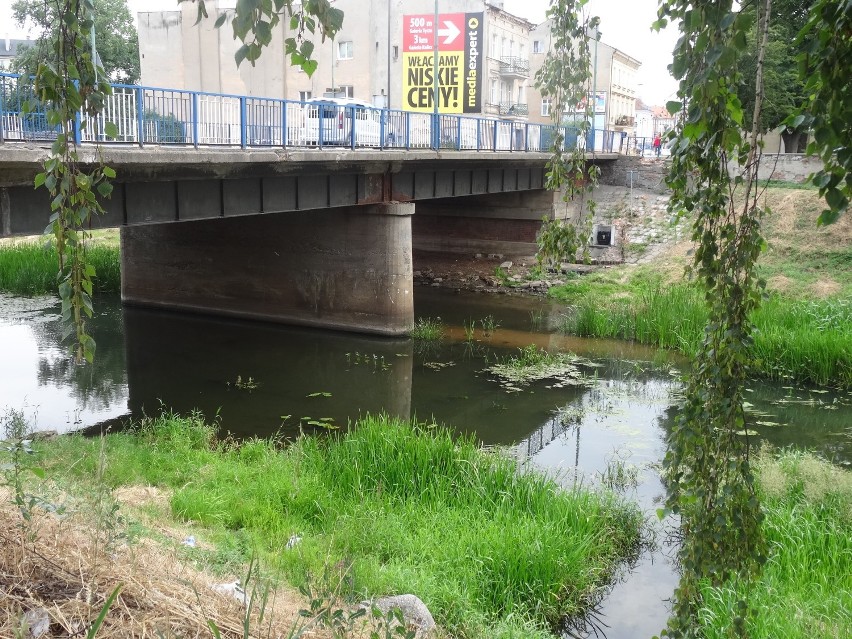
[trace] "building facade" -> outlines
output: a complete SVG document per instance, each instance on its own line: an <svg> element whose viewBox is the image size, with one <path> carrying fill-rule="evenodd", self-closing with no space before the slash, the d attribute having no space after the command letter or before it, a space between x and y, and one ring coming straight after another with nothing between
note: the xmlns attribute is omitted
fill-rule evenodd
<svg viewBox="0 0 852 639"><path fill-rule="evenodd" d="M591 92L596 96L594 108L594 129L616 131L631 136L635 133L636 111L637 75L641 62L596 37L590 33L591 65L592 69ZM530 109L530 122L551 122L552 100L534 87L534 76L542 67L551 45L550 21L548 20L534 28L530 35L532 49L530 61L532 82L528 97ZM570 120L573 114L565 114Z"/></svg>
<svg viewBox="0 0 852 639"><path fill-rule="evenodd" d="M344 25L333 40L314 37L317 70L310 76L284 58L284 40L294 34L280 27L254 67L245 62L237 68L233 57L241 43L233 39L227 22L220 30L213 26L219 14L233 12L234 0L207 2L208 19L195 26L196 8L187 2L181 10L138 14L142 85L298 100L327 96L348 97L394 109L431 111L434 107L432 31L434 0L337 0L334 6L344 12ZM500 0L441 0L438 24L438 99L439 111L523 118L527 116L527 95L531 81L529 60L531 23L504 11Z"/></svg>

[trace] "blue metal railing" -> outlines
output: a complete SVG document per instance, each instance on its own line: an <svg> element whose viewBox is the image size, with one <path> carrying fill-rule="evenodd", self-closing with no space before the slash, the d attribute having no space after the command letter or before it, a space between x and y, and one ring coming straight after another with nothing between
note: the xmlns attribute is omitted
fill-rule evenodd
<svg viewBox="0 0 852 639"><path fill-rule="evenodd" d="M353 148L549 152L557 131L556 126L521 121L469 116L412 112L355 105L340 105L319 100L297 101L112 83L112 93L106 97L103 111L93 118L81 112L75 133L81 143L120 143L168 145L311 148L332 146ZM16 74L0 73L0 142L52 140L58 133L46 123L46 106L36 101L31 79ZM590 131L584 143L589 150L626 153L638 144L627 144L619 131ZM563 138L566 149L574 148L578 140L572 128L563 127ZM111 139L105 134L108 121L116 126L117 136ZM28 112L23 109L24 102L31 104Z"/></svg>

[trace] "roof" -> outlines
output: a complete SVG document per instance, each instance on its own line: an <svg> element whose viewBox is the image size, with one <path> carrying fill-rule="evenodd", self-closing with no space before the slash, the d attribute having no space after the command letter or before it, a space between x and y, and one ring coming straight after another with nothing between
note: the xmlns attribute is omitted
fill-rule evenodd
<svg viewBox="0 0 852 639"><path fill-rule="evenodd" d="M15 58L18 52L18 48L22 45L27 46L32 46L36 45L36 40L3 38L0 38L0 58Z"/></svg>

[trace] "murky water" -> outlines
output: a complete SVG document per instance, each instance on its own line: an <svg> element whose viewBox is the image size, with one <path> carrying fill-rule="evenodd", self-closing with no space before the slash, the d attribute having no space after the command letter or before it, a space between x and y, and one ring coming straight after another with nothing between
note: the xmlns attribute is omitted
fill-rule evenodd
<svg viewBox="0 0 852 639"><path fill-rule="evenodd" d="M118 300L100 297L91 329L99 345L95 366L73 368L60 341L59 307L54 299L25 300L0 296L0 411L18 409L41 430L65 431L120 426L129 419L158 412L162 406L181 412L197 409L237 436L299 433L332 425L345 426L362 414L381 411L443 423L463 432L473 432L484 444L504 446L565 482L601 483L612 460L636 473L636 485L627 492L652 514L665 492L655 469L664 452L663 440L677 409L679 359L623 342L569 338L555 333L560 307L541 300L418 288L415 297L417 317L442 318L448 338L439 344L422 344L406 339L388 339L120 307ZM772 444L812 448L841 464L852 462L852 395L782 384L753 383L747 392L753 414L751 428ZM665 601L676 585L676 575L664 551L646 552L601 603L597 629L611 639L651 636L663 627L667 613ZM551 382L534 383L519 392L507 392L485 368L490 363L530 344L573 351L592 363L584 369L591 385L559 387ZM467 341L464 327L476 321L474 340ZM495 329L487 336L481 326L494 324Z"/></svg>

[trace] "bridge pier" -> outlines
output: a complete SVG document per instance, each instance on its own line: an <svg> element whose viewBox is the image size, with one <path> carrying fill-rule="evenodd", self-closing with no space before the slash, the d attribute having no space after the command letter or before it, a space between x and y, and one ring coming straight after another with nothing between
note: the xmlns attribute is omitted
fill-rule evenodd
<svg viewBox="0 0 852 639"><path fill-rule="evenodd" d="M128 304L386 335L403 335L413 327L412 203L387 203L316 210L121 227L122 279L122 301Z"/></svg>

